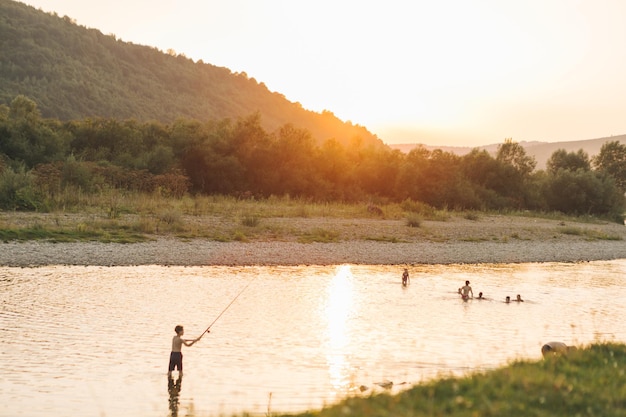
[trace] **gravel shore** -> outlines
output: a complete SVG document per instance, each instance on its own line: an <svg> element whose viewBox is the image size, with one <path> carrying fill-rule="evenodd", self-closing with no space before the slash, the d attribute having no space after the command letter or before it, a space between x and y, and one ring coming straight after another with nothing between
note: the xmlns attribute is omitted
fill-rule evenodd
<svg viewBox="0 0 626 417"><path fill-rule="evenodd" d="M329 243L299 243L295 241L281 241L221 242L205 239L183 240L169 237L159 237L152 241L128 244L91 242L69 243L53 243L41 241L13 242L0 243L0 266L29 267L48 265L95 265L99 266L160 265L198 266L203 265L301 265L372 264L391 265L476 263L563 262L621 259L626 257L626 226L609 223L595 224L577 223L572 226L553 220L516 218L493 216L476 221L459 219L443 222L425 222L419 229L419 233L408 234L406 225L382 220L355 224L351 222L350 227L366 228L372 236L378 233L403 237L394 243L372 239L355 238ZM301 227L311 227L317 220L303 219ZM325 228L335 227L324 218ZM564 227L570 227L569 234L558 230Z"/></svg>

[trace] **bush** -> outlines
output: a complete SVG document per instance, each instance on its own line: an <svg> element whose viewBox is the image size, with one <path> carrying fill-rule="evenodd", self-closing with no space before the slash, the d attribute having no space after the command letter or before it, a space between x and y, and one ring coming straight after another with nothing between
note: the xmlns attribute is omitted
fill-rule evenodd
<svg viewBox="0 0 626 417"><path fill-rule="evenodd" d="M407 217L406 222L407 226L412 227L420 227L422 222L422 217L416 214L411 214Z"/></svg>
<svg viewBox="0 0 626 417"><path fill-rule="evenodd" d="M31 172L26 172L23 166L14 171L10 168L5 169L0 175L0 208L5 210L34 211L40 209L43 205L43 200L36 190L35 179Z"/></svg>

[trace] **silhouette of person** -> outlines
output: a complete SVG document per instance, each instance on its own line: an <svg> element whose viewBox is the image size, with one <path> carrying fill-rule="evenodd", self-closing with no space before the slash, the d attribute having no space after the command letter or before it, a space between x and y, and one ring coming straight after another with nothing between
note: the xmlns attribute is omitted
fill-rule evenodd
<svg viewBox="0 0 626 417"><path fill-rule="evenodd" d="M470 285L470 281L465 281L465 285L462 287L460 289L461 296L463 300L465 300L469 299L469 294L471 294L471 297L474 298L473 292L471 287Z"/></svg>
<svg viewBox="0 0 626 417"><path fill-rule="evenodd" d="M410 279L408 270L409 269L405 268L402 277L402 285L405 286L409 283L410 283Z"/></svg>

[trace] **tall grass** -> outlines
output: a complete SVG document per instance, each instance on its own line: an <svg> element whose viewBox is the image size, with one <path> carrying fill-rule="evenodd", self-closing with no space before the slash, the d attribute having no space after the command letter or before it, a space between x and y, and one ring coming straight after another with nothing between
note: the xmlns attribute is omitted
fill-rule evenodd
<svg viewBox="0 0 626 417"><path fill-rule="evenodd" d="M566 235L582 236L589 240L622 240L621 236L614 235L610 235L601 231L596 230L592 229L585 229L577 227L570 226L566 226L558 229L559 232Z"/></svg>
<svg viewBox="0 0 626 417"><path fill-rule="evenodd" d="M158 193L141 193L105 188L95 193L83 193L80 188L66 189L54 194L47 194L38 212L6 211L0 213L0 238L7 240L43 239L50 240L74 240L139 241L163 235L187 239L203 238L221 241L247 241L260 238L286 240L297 240L301 242L332 242L342 240L374 238L392 242L402 242L418 234L427 238L422 226L425 221L445 222L455 216L474 221L480 221L475 212L466 213L435 209L423 203L407 200L400 203L389 203L378 206L384 213L384 218L373 218L367 203L343 203L339 202L315 203L308 200L288 197L272 197L263 200L243 199L227 196L194 196L186 195L181 198L167 198ZM585 231L584 239L619 240L620 236L613 236ZM338 225L336 220L353 219L359 226ZM335 226L327 224L320 228L314 219L329 219ZM375 222L379 230L367 233L369 222ZM393 230L387 229L394 221L403 226ZM576 229L564 228L561 233L577 233ZM36 219L38 230L33 230L33 219ZM577 218L559 217L573 221ZM341 231L334 230L336 225Z"/></svg>

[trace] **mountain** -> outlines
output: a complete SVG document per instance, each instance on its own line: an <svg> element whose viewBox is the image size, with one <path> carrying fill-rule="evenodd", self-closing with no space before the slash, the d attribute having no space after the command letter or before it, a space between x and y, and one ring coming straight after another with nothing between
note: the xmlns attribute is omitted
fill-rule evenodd
<svg viewBox="0 0 626 417"><path fill-rule="evenodd" d="M594 139L575 141L551 142L526 142L522 141L518 143L526 150L527 155L535 157L537 164L536 169L545 169L547 161L556 150L563 149L569 152L576 152L582 148L591 157L597 155L605 142L616 141L626 145L626 133L625 135L613 136ZM491 144L489 145L474 147L457 147L441 146L421 145L430 150L438 149L461 156L467 154L474 148L487 150L490 154L495 155L497 152L499 144ZM406 154L421 144L397 144L395 145L388 145L393 149L398 149Z"/></svg>
<svg viewBox="0 0 626 417"><path fill-rule="evenodd" d="M9 104L18 95L24 95L35 101L43 117L65 121L99 117L170 123L179 118L195 119L201 121L243 118L258 112L264 128L271 132L288 123L307 130L320 142L332 137L345 144L359 136L364 145L385 146L379 138L364 127L339 120L330 110L319 113L304 109L300 104L289 101L280 93L270 91L264 84L242 73L233 73L228 69L199 61L195 62L182 55L169 51L165 53L153 47L134 44L117 39L114 35L104 35L99 30L77 25L70 17L47 13L16 1L0 0L0 104Z"/></svg>

